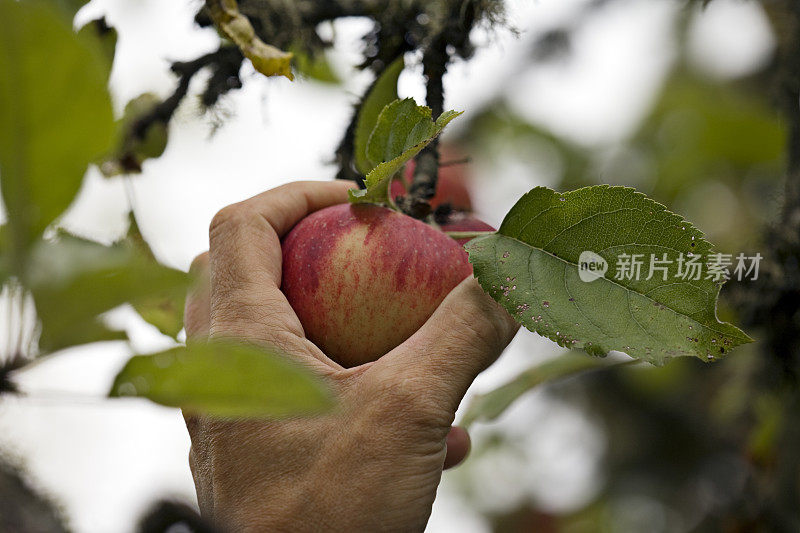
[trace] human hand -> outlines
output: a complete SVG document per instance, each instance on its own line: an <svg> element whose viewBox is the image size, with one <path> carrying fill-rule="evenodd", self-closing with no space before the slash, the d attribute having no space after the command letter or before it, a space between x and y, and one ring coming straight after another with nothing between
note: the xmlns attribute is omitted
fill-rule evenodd
<svg viewBox="0 0 800 533"><path fill-rule="evenodd" d="M190 464L202 513L222 527L235 531L291 530L296 531L424 530L443 469L461 462L469 450L469 437L462 428L451 428L457 407L475 376L495 360L517 332L518 325L471 279L465 280L450 293L429 320L410 339L376 361L346 370L331 360L304 336L302 325L280 290L282 262L280 240L301 218L318 209L346 201L351 182L296 182L277 188L219 211L210 227L210 252L197 257L192 267L202 280L187 298L185 321L189 342L211 337L237 338L272 346L320 374L338 394L338 409L323 416L277 420L224 420L186 415L191 441Z"/></svg>

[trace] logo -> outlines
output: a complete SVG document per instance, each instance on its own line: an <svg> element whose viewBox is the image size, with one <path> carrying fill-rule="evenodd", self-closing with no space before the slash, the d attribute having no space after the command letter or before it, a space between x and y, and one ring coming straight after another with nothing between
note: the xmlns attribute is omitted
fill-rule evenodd
<svg viewBox="0 0 800 533"><path fill-rule="evenodd" d="M603 257L591 251L582 251L579 257L578 268L578 273L581 280L585 282L591 282L597 279L604 277L608 269L608 263Z"/></svg>

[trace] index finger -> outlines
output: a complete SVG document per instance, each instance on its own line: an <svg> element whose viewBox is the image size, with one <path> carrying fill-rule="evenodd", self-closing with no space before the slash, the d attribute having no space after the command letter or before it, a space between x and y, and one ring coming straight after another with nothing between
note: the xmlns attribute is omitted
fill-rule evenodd
<svg viewBox="0 0 800 533"><path fill-rule="evenodd" d="M291 338L304 338L303 328L280 289L282 260L280 239L300 220L314 211L347 201L347 190L355 186L352 182L342 181L312 182L308 181L287 184L221 210L214 218L210 227L211 323L211 336L222 335L269 342L285 349L293 349Z"/></svg>

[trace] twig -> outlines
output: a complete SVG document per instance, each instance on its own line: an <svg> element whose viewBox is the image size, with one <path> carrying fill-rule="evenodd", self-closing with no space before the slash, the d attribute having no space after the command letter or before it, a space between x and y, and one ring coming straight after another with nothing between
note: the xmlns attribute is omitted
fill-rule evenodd
<svg viewBox="0 0 800 533"><path fill-rule="evenodd" d="M191 81L196 74L206 67L211 67L215 70L202 97L203 103L209 106L214 104L220 96L232 88L241 87L241 82L238 78L238 73L243 57L237 48L232 46L226 46L188 62L177 62L172 64L171 69L179 78L177 87L172 95L157 105L148 113L135 120L128 131L124 133L126 138L125 146L134 146L136 142L144 140L150 127L157 123L168 124L183 99L187 95ZM134 154L123 154L120 162L126 171L140 172L141 168ZM225 84L219 83L222 76L225 80ZM234 75L237 80L229 81Z"/></svg>

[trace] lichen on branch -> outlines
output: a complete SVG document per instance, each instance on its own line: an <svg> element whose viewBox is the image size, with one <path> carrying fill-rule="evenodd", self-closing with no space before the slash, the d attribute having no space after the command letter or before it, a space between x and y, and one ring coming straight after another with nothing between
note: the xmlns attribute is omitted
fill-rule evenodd
<svg viewBox="0 0 800 533"><path fill-rule="evenodd" d="M209 14L220 31L239 47L243 55L250 60L257 71L267 76L282 75L293 81L291 67L292 53L282 51L274 46L267 44L258 37L249 19L240 12L236 0L207 0L206 5Z"/></svg>

